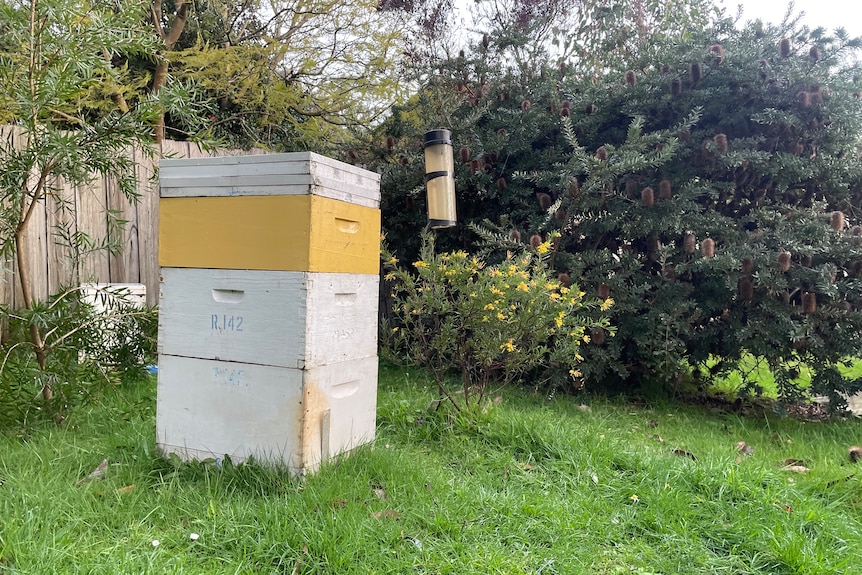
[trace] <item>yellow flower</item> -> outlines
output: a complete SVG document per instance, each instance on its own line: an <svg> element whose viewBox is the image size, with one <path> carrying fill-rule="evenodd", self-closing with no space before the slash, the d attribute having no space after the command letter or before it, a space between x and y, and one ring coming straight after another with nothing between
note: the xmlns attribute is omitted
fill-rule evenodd
<svg viewBox="0 0 862 575"><path fill-rule="evenodd" d="M482 321L483 322L488 322L489 320L488 316L483 316Z"/></svg>
<svg viewBox="0 0 862 575"><path fill-rule="evenodd" d="M389 273L384 276L384 279L389 281L394 280L396 276L392 273Z"/></svg>
<svg viewBox="0 0 862 575"><path fill-rule="evenodd" d="M579 361L583 361L584 358L579 354L576 354L575 357L576 360Z"/></svg>
<svg viewBox="0 0 862 575"><path fill-rule="evenodd" d="M630 499L634 501L634 502L638 502L639 500L639 499L638 495L634 494L633 493L630 497Z"/></svg>
<svg viewBox="0 0 862 575"><path fill-rule="evenodd" d="M582 337L584 343L589 343L590 341L591 340L589 335L584 335L583 338Z"/></svg>
<svg viewBox="0 0 862 575"><path fill-rule="evenodd" d="M548 282L545 287L545 289L550 290L548 291L555 290L559 287L559 285L553 282Z"/></svg>
<svg viewBox="0 0 862 575"><path fill-rule="evenodd" d="M397 264L398 260L396 257L392 256L393 257L390 257L387 263L393 265Z"/></svg>
<svg viewBox="0 0 862 575"><path fill-rule="evenodd" d="M494 286L493 285L490 289L491 293L492 293L495 295L504 295L503 292Z"/></svg>
<svg viewBox="0 0 862 575"><path fill-rule="evenodd" d="M581 377L581 373L579 370L571 369L569 371L569 375L574 379Z"/></svg>
<svg viewBox="0 0 862 575"><path fill-rule="evenodd" d="M564 286L561 286L559 292L564 295L568 293L569 293L570 289Z"/></svg>
<svg viewBox="0 0 862 575"><path fill-rule="evenodd" d="M499 269L495 268L496 269L492 269L489 274L492 277L497 277L502 275L502 273Z"/></svg>
<svg viewBox="0 0 862 575"><path fill-rule="evenodd" d="M500 320L505 320L506 318L506 317L503 313L499 312L497 315L497 318Z"/></svg>
<svg viewBox="0 0 862 575"><path fill-rule="evenodd" d="M469 295L470 298L475 298L477 296L476 292L471 292Z"/></svg>
<svg viewBox="0 0 862 575"><path fill-rule="evenodd" d="M392 332L395 333L399 331L399 326L398 328L397 326L392 328Z"/></svg>
<svg viewBox="0 0 862 575"><path fill-rule="evenodd" d="M561 297L562 296L558 293L554 292L549 294L549 298L553 301L556 301L560 299Z"/></svg>
<svg viewBox="0 0 862 575"><path fill-rule="evenodd" d="M529 292L529 287L526 283L522 282L517 286L517 290L525 292Z"/></svg>
<svg viewBox="0 0 862 575"><path fill-rule="evenodd" d="M486 310L494 310L495 308L494 304L490 303L489 303L485 305L483 309Z"/></svg>
<svg viewBox="0 0 862 575"><path fill-rule="evenodd" d="M414 266L418 268L427 268L428 266L429 265L425 262L421 260L414 263Z"/></svg>
<svg viewBox="0 0 862 575"><path fill-rule="evenodd" d="M549 251L550 247L550 243L549 242L546 242L539 244L536 248L537 253L541 254L545 254Z"/></svg>
<svg viewBox="0 0 862 575"><path fill-rule="evenodd" d="M508 352L512 352L516 351L516 347L514 343L513 339L509 338L508 341L500 345L500 350Z"/></svg>
<svg viewBox="0 0 862 575"><path fill-rule="evenodd" d="M456 274L457 273L456 270L452 269L450 269L445 271L445 275L448 276L452 276Z"/></svg>
<svg viewBox="0 0 862 575"><path fill-rule="evenodd" d="M605 301L601 304L600 308L602 311L606 311L612 307L614 303L614 302L613 298L608 298L604 300Z"/></svg>

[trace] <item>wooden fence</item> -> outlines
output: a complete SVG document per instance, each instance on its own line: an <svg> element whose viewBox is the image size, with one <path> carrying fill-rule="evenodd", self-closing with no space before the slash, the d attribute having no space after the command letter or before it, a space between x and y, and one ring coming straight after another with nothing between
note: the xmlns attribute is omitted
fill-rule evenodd
<svg viewBox="0 0 862 575"><path fill-rule="evenodd" d="M87 282L141 283L146 285L148 305L155 305L158 301L159 279L158 254L158 213L159 189L154 174L157 163L145 156L139 148L129 152L135 156L137 186L140 198L136 204L129 204L113 179L101 177L88 186L56 185L59 193L40 202L27 230L30 264L33 271L33 295L43 301L65 287ZM93 250L76 257L74 251L56 234L60 226L72 232L85 232L98 244L105 241L117 242L121 247L115 255L103 250ZM23 299L15 272L14 258L2 262L0 289L0 303L17 308L23 306ZM195 143L167 141L161 146L164 157L202 157L212 155L203 151ZM23 138L19 129L0 125L0 138ZM108 209L127 222L121 229L109 225Z"/></svg>

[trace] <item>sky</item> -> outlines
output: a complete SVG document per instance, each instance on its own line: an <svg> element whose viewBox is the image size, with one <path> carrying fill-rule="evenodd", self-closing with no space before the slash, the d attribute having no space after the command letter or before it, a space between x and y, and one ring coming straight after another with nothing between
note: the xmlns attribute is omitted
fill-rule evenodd
<svg viewBox="0 0 862 575"><path fill-rule="evenodd" d="M857 0L795 0L794 5L794 13L805 12L802 22L812 29L821 26L831 31L838 27L844 27L851 36L862 36L862 3ZM780 22L786 13L788 5L788 0L723 0L722 5L728 15L735 15L737 6L741 4L743 8L743 21L748 20L760 19L771 22Z"/></svg>

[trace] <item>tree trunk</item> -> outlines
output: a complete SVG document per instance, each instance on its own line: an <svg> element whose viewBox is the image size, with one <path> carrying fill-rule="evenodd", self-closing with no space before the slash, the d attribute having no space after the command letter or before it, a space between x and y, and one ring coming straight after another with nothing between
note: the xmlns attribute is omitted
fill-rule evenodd
<svg viewBox="0 0 862 575"><path fill-rule="evenodd" d="M163 28L161 22L163 14L162 7L162 0L153 0L151 13L153 24L163 42L167 51L173 50L184 28L188 14L188 2L184 0L177 0L172 24L167 31ZM156 94L163 88L166 83L169 63L166 57L162 57L157 62L153 78L152 92ZM161 145L165 138L165 115L163 111L157 119L154 128L154 137L157 144Z"/></svg>

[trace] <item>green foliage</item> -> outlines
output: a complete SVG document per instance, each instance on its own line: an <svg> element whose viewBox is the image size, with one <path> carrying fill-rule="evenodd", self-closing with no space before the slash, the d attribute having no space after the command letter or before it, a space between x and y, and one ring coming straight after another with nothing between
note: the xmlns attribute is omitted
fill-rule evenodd
<svg viewBox="0 0 862 575"><path fill-rule="evenodd" d="M508 66L488 47L478 46L472 56L453 59L429 83L413 108L392 118L385 128L395 140L395 147L377 152L382 159L384 221L400 237L402 254L415 254L414 229L423 219L421 161L410 154L420 130L440 124L451 128L455 145L459 219L485 229L477 241L469 226L446 233L441 246L510 250L532 235L562 234L553 267L576 279L586 293L615 299L611 321L619 335L603 345L584 346L582 371L588 384L627 389L647 384L673 390L692 376L709 382L753 355L765 361L775 375L779 394L786 399L826 393L840 406L842 395L862 388L862 380L841 378L839 367L862 346L862 221L862 164L859 157L862 128L862 70L850 60L861 44L840 31L833 35L796 26L794 19L778 27L755 23L741 30L726 18L635 59L626 73L611 67L601 76L586 78L548 60L520 72ZM811 370L811 386L803 389L797 373ZM394 162L400 152L413 161ZM759 391L754 381L746 391Z"/></svg>
<svg viewBox="0 0 862 575"><path fill-rule="evenodd" d="M396 258L384 250L384 263L390 271L384 279L392 283L394 320L382 327L384 354L429 368L434 375L442 393L457 409L481 402L490 386L519 382L528 374L541 381L568 382L566 387L580 387L581 344L590 341L587 329L611 333L606 317L589 321L585 312L590 309L608 310L614 302L586 300L576 286L569 286L550 276L545 260L552 249L552 240L537 244L534 249L516 255L510 253L501 264L492 267L462 251L435 254L433 238L426 232L420 260L414 262L415 274L397 266ZM460 372L462 398L458 399L447 388L448 375L452 370Z"/></svg>
<svg viewBox="0 0 862 575"><path fill-rule="evenodd" d="M21 310L2 310L3 316L8 318L8 337L1 350L3 360L0 366L0 426L26 425L47 415L67 415L71 409L107 386L140 379L145 372L144 367L154 359L156 352L157 313L154 308L142 309L132 304L125 293L116 291L95 293L96 306L83 299L80 288L72 288L30 308ZM33 352L29 330L35 324L45 335L45 344L50 351L44 367L39 365ZM48 385L55 394L49 410L39 398L40 391Z"/></svg>

